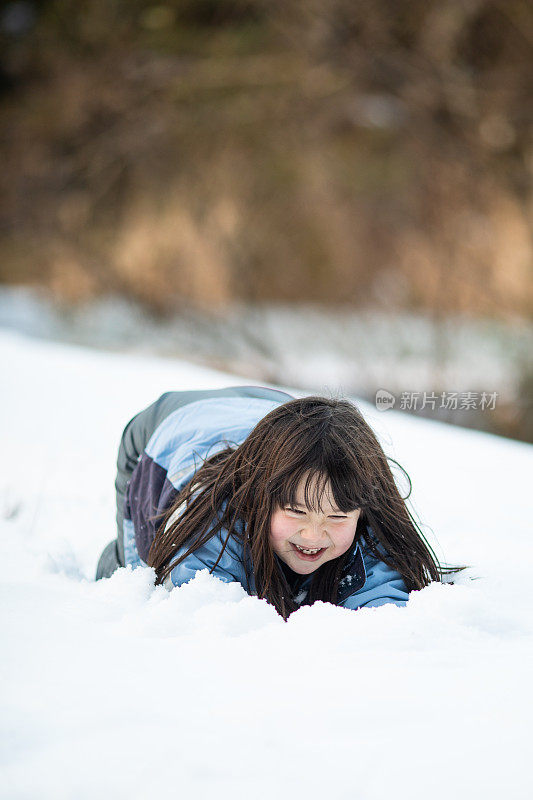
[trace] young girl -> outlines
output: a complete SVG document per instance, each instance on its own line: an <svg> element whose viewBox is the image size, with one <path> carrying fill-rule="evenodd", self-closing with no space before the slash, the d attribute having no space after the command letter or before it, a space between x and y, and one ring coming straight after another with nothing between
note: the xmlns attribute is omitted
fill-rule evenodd
<svg viewBox="0 0 533 800"><path fill-rule="evenodd" d="M120 444L116 482L118 538L107 546L98 563L97 578L109 577L118 566L153 566L158 581L170 589L191 580L199 569L207 569L225 582L239 581L248 593L268 600L285 619L302 605L320 600L352 609L392 603L405 606L409 592L441 578L443 570L411 516L397 488L386 457L373 432L352 402L315 397L293 399L283 392L260 387L234 387L218 390L167 393L128 423Z"/></svg>

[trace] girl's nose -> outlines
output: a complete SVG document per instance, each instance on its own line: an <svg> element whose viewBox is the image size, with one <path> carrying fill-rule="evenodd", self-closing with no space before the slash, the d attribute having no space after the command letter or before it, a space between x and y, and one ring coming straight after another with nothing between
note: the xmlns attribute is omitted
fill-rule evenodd
<svg viewBox="0 0 533 800"><path fill-rule="evenodd" d="M322 539L322 533L321 526L317 523L312 523L310 522L304 526L300 534L302 538L311 542L316 542Z"/></svg>

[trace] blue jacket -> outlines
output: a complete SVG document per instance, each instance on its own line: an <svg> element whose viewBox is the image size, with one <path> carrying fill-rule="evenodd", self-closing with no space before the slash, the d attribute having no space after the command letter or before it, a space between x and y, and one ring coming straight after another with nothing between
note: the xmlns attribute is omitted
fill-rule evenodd
<svg viewBox="0 0 533 800"><path fill-rule="evenodd" d="M159 523L158 516L166 511L174 501L180 489L190 480L205 458L213 455L231 444L240 445L261 418L282 402L252 397L217 397L188 403L167 416L154 431L139 459L127 488L124 512L124 555L126 565L139 566L146 565L146 560ZM340 583L338 605L352 609L392 603L405 606L409 594L401 575L371 553L363 537L354 543L352 557ZM173 569L164 584L170 589L188 582L199 570L207 569L224 582L239 582L249 594L256 594L253 578L248 582L247 575L253 575L250 565L245 569L242 544L237 537L230 537L219 563L212 570L228 532L222 530ZM297 602L304 602L311 575L299 587ZM176 552L176 559L188 550L187 545Z"/></svg>

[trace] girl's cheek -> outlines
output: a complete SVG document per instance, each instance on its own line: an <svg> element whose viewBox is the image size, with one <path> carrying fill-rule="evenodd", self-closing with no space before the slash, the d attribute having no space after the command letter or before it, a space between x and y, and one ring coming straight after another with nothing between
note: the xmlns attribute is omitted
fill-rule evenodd
<svg viewBox="0 0 533 800"><path fill-rule="evenodd" d="M274 515L271 522L270 537L272 543L283 543L285 539L292 535L294 532L294 526L291 520L281 514L279 515Z"/></svg>
<svg viewBox="0 0 533 800"><path fill-rule="evenodd" d="M351 523L347 523L341 525L337 533L337 540L339 548L342 548L344 553L353 543L355 537L356 527Z"/></svg>
<svg viewBox="0 0 533 800"><path fill-rule="evenodd" d="M277 529L279 538L282 539L288 538L290 536L294 533L294 526L290 520L283 520Z"/></svg>

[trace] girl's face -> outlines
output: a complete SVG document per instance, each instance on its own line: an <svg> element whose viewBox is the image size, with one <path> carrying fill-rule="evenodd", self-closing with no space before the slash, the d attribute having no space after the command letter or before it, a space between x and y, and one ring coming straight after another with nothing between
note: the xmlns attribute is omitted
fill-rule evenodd
<svg viewBox="0 0 533 800"><path fill-rule="evenodd" d="M360 513L360 509L348 512L342 512L336 508L329 481L325 487L321 501L322 511L312 510L305 505L305 476L299 484L294 507L276 507L271 517L270 542L274 551L282 561L298 574L305 575L312 573L323 564L344 554L353 543Z"/></svg>

